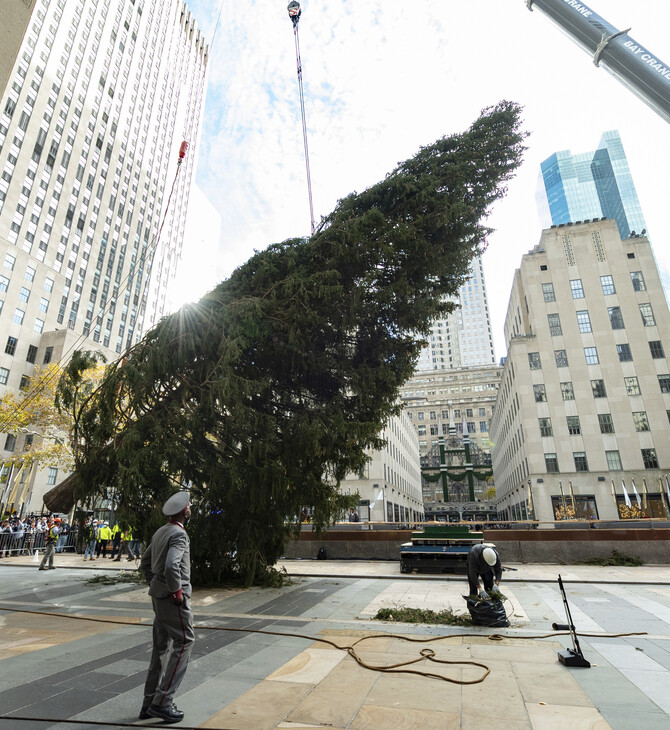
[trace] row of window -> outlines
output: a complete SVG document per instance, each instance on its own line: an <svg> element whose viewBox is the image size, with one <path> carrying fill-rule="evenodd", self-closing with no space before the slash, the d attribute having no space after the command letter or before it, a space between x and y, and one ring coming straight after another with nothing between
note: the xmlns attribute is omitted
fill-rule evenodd
<svg viewBox="0 0 670 730"><path fill-rule="evenodd" d="M454 409L453 416L456 420L462 418L462 410L464 411L465 417L470 418L474 417L474 413L475 409L471 408L466 408L466 409ZM429 420L438 420L438 411L428 411ZM441 412L441 418L445 420L449 420L449 413L448 409L443 409ZM478 414L481 418L486 417L486 410L483 406L478 409ZM417 411L417 420L421 421L425 420L425 413L422 411ZM413 414L410 410L408 413L410 420L413 420Z"/></svg>
<svg viewBox="0 0 670 730"><path fill-rule="evenodd" d="M624 385L628 396L637 396L642 394L637 376L624 377ZM606 398L607 394L604 379L593 379L590 381L594 398ZM562 400L566 401L575 399L574 389L572 381L565 381L560 383ZM534 397L536 402L547 402L546 386L543 384L537 384L533 386ZM663 393L670 393L670 374L662 374L657 376L660 390Z"/></svg>
<svg viewBox="0 0 670 730"><path fill-rule="evenodd" d="M607 296L615 294L616 290L612 275L605 275L600 277L601 286L603 294ZM646 291L646 286L642 271L629 272L634 291ZM569 281L572 298L577 299L586 297L581 279L575 279ZM545 302L552 302L556 301L555 293L553 283L543 283L542 286L543 297Z"/></svg>
<svg viewBox="0 0 670 730"><path fill-rule="evenodd" d="M608 307L608 315L612 330L625 329L624 321L620 306ZM639 303L639 309L643 325L646 326L656 326L655 317L650 303ZM592 332L592 326L588 310L581 310L576 312L578 326L580 333L588 333ZM549 328L551 336L560 336L563 334L559 313L552 313L547 315Z"/></svg>
<svg viewBox="0 0 670 730"><path fill-rule="evenodd" d="M654 448L641 449L643 464L645 469L658 469L659 467L656 451ZM611 471L619 471L623 470L620 454L618 450L605 451L608 468ZM579 472L588 472L589 470L587 457L585 452L573 452L574 471ZM560 473L558 458L556 453L545 453L544 456L546 469L547 473Z"/></svg>
<svg viewBox="0 0 670 730"><path fill-rule="evenodd" d="M632 412L633 423L637 432L650 431L649 422L646 411ZM612 416L609 412L601 414L597 414L600 430L603 434L615 432ZM572 416L566 416L566 423L569 435L579 435L583 432L579 416L574 415ZM550 437L554 435L551 417L538 418L538 422L541 436L546 437Z"/></svg>
<svg viewBox="0 0 670 730"><path fill-rule="evenodd" d="M598 352L596 347L583 347L586 364L592 365L600 363ZM665 357L663 345L661 341L649 341L650 354L653 359L660 359ZM618 358L622 362L633 360L632 352L628 343L616 345ZM542 369L542 364L540 352L528 352L529 369L534 370L538 370ZM563 349L554 351L555 361L557 367L568 367L568 362L567 351Z"/></svg>
<svg viewBox="0 0 670 730"><path fill-rule="evenodd" d="M489 429L489 421L479 421L479 432L484 433L488 433ZM472 434L476 432L476 422L472 421L467 422L468 433ZM439 429L437 425L430 425L430 436L439 436ZM418 425L418 435L419 437L427 435L425 425ZM463 433L463 422L456 424L456 431L459 433ZM442 424L442 434L445 435L448 433L448 424Z"/></svg>

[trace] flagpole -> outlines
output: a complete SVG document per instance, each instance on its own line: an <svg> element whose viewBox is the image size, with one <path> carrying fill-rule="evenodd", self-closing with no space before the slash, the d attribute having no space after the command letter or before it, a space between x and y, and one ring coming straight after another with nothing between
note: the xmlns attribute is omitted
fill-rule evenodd
<svg viewBox="0 0 670 730"><path fill-rule="evenodd" d="M614 481L612 478L611 483L612 488L611 491L617 516L620 518L618 507L618 503L617 502L615 485Z"/></svg>

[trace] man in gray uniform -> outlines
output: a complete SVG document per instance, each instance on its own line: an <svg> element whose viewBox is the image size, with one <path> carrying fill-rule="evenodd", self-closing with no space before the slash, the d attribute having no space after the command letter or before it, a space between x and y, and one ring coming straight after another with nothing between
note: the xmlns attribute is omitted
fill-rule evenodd
<svg viewBox="0 0 670 730"><path fill-rule="evenodd" d="M194 638L193 621L191 609L190 556L189 539L184 527L191 514L187 492L177 492L164 504L163 513L169 517L169 522L156 531L149 547L143 552L140 568L147 580L155 617L153 628L153 649L144 690L144 699L139 719L159 718L168 723L180 722L185 715L173 704L173 698L185 674Z"/></svg>

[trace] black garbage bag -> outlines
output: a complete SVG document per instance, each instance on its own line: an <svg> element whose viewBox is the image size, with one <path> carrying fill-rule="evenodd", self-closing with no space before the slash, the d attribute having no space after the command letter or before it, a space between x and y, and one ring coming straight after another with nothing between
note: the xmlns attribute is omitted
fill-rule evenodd
<svg viewBox="0 0 670 730"><path fill-rule="evenodd" d="M464 596L474 625L490 627L509 627L509 622L507 618L505 609L501 600L475 600L468 596Z"/></svg>

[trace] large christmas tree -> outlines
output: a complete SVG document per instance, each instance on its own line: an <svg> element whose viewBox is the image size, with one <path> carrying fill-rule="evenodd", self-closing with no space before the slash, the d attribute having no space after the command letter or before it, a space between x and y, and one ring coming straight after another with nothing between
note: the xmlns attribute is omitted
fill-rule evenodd
<svg viewBox="0 0 670 730"><path fill-rule="evenodd" d="M77 373L88 359L74 359L61 386L61 404L76 411L75 448L78 499L113 493L119 516L147 538L160 517L159 507L179 483L193 482L192 558L195 580L215 582L234 571L248 582L262 579L281 554L303 508L311 506L317 528L327 525L347 501L338 495L338 481L365 463L365 449L382 447L378 434L398 406L398 387L411 376L422 342L433 319L453 309L448 299L467 278L470 261L483 252L489 230L483 223L493 202L502 197L524 150L518 105L505 101L484 112L466 132L442 138L396 168L380 183L342 199L312 237L291 239L258 253L196 304L188 305L160 322L122 360L110 367L101 387L89 399L77 400Z"/></svg>

